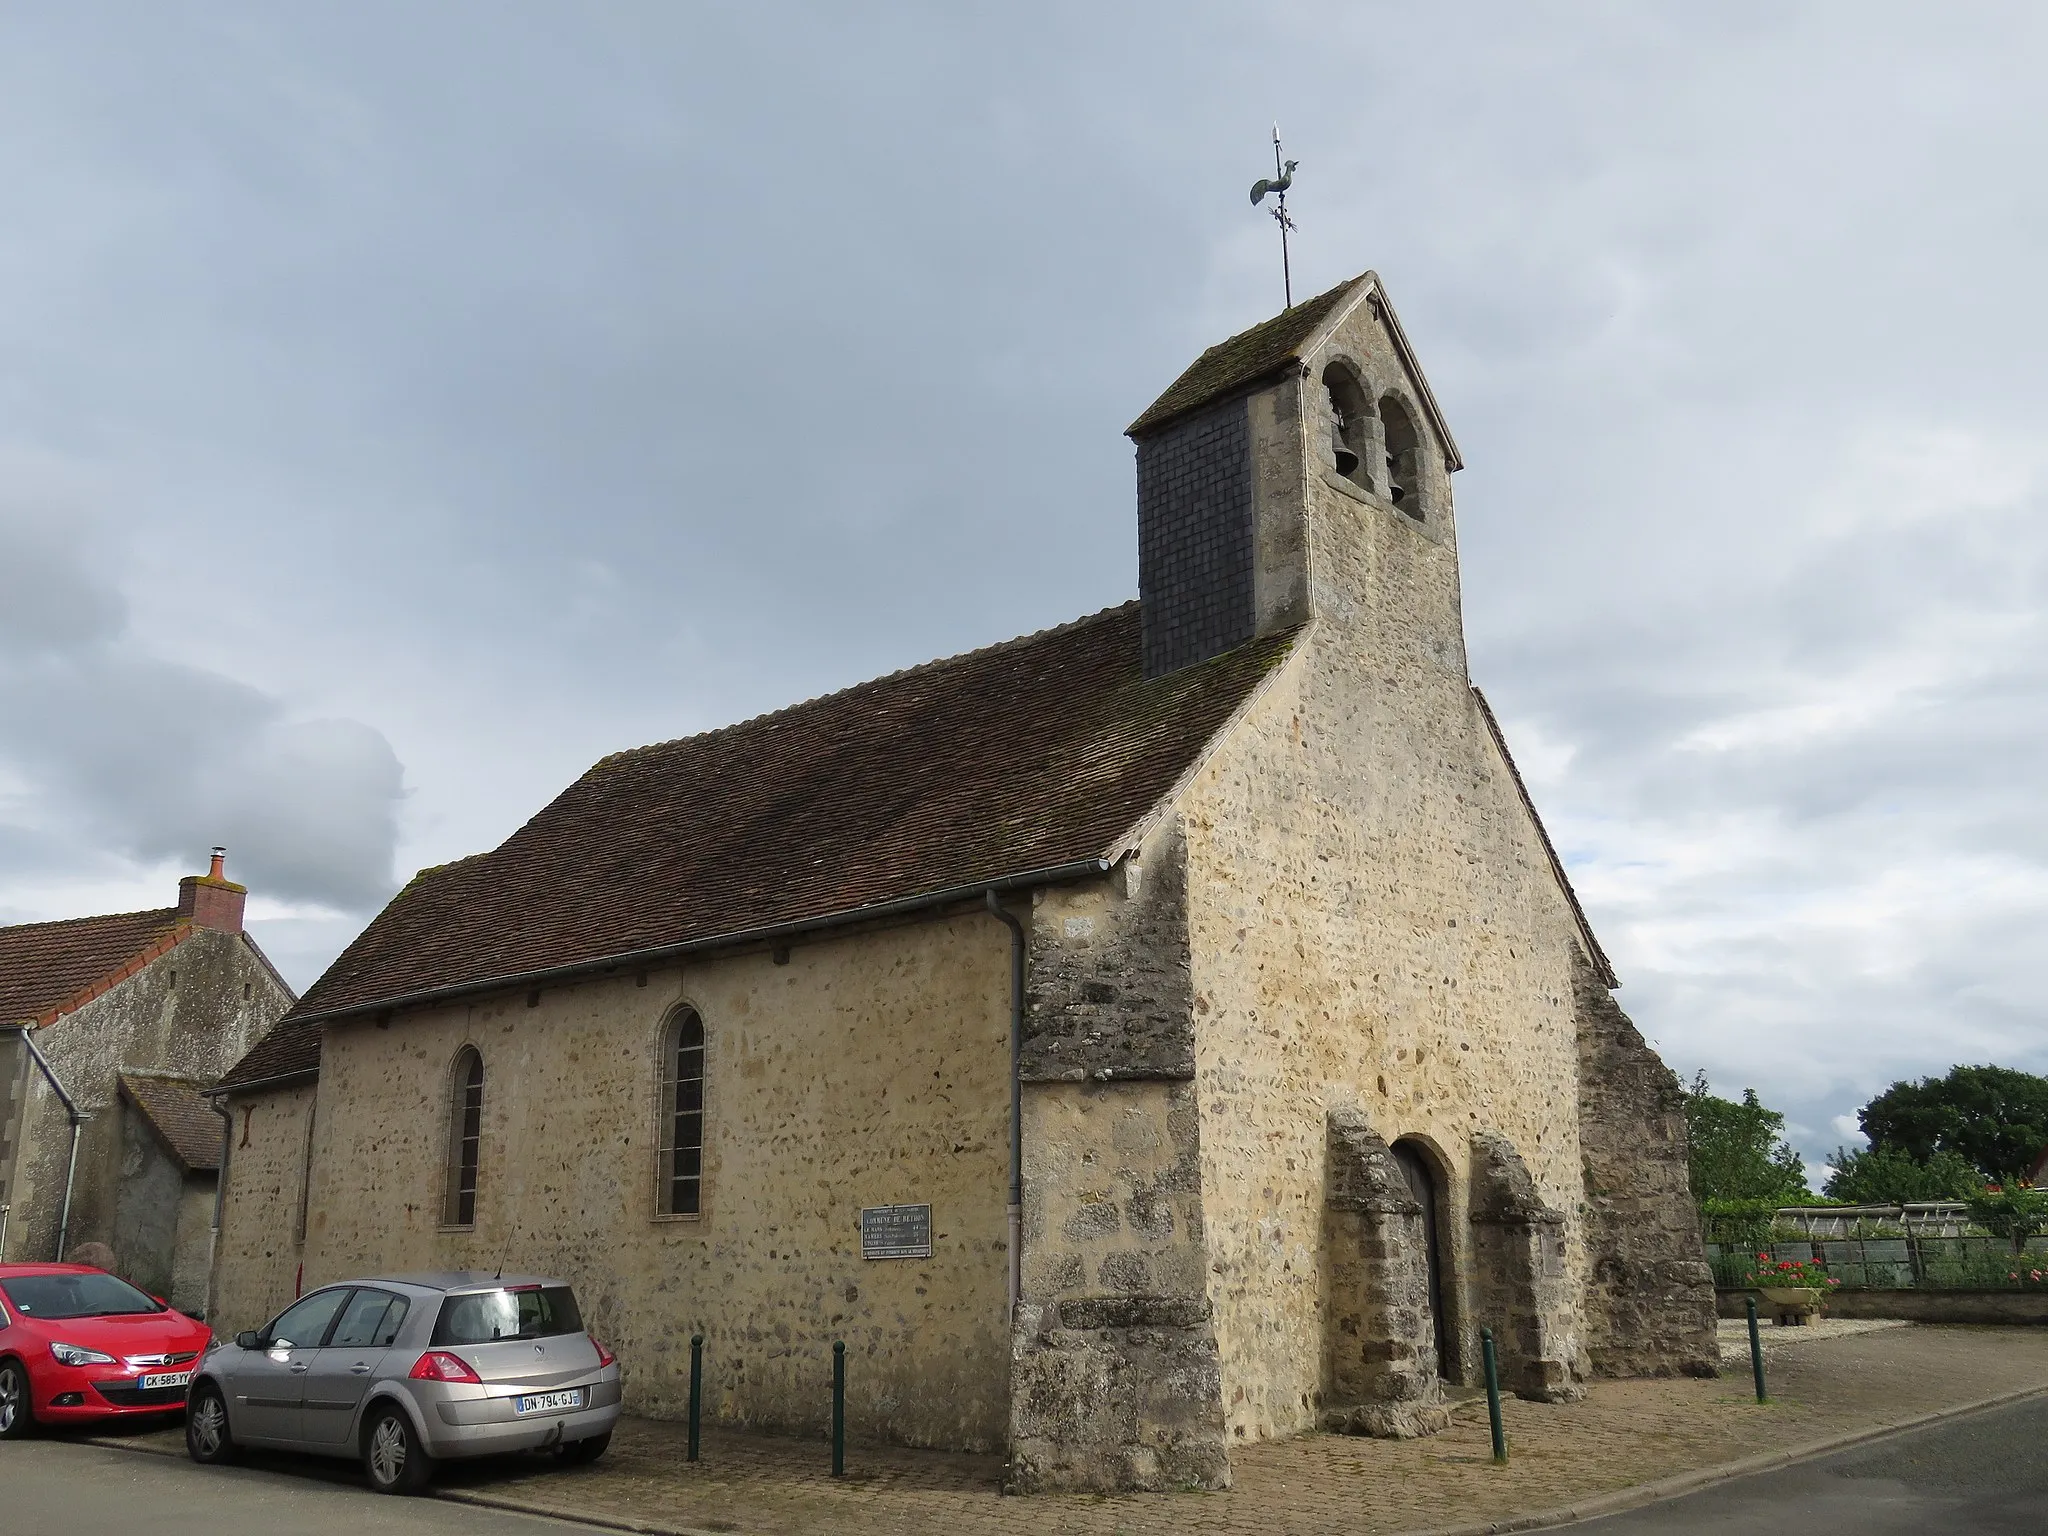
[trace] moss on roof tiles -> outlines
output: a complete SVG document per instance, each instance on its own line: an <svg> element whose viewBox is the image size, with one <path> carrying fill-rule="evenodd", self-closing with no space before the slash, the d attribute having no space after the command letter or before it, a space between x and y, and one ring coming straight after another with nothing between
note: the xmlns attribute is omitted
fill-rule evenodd
<svg viewBox="0 0 2048 1536"><path fill-rule="evenodd" d="M1134 602L1049 631L925 665L700 735L607 755L495 850L416 877L322 975L267 1044L280 1051L294 1021L372 1009L398 998L464 988L787 923L829 918L915 895L978 884L1100 856L1156 805L1292 645L1289 634L1253 641L1205 664L1151 680L1141 673L1139 605ZM243 1063L229 1078L252 1081Z"/></svg>
<svg viewBox="0 0 2048 1536"><path fill-rule="evenodd" d="M1207 404L1275 374L1296 358L1309 338L1363 278L1352 278L1208 349L1126 430L1129 436L1138 437Z"/></svg>

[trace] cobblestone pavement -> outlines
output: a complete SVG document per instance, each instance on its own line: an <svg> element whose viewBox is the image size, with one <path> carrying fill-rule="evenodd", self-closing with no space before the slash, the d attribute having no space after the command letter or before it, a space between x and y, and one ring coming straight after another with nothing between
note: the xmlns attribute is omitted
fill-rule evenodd
<svg viewBox="0 0 2048 1536"><path fill-rule="evenodd" d="M1608 1381L1577 1405L1505 1404L1511 1464L1491 1465L1483 1399L1462 1403L1450 1431L1425 1440L1395 1442L1320 1435L1243 1447L1234 1455L1236 1486L1226 1493L1005 1498L998 1495L999 1460L856 1444L848 1449L848 1479L831 1481L823 1443L706 1430L702 1461L687 1464L679 1424L623 1420L605 1459L589 1468L557 1471L539 1460L443 1468L443 1495L657 1532L739 1532L764 1536L893 1536L1070 1533L1077 1536L1391 1536L1523 1518L1640 1484L1886 1427L1946 1409L2048 1385L2048 1330L1910 1326L1824 1336L1767 1353L1772 1404L1755 1404L1745 1369L1716 1380ZM179 1441L161 1435L127 1438L140 1448L181 1449Z"/></svg>

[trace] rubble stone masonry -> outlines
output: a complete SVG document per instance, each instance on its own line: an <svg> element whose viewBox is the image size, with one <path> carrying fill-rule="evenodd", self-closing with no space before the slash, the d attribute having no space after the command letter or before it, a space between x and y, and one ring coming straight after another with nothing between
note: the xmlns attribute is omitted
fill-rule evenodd
<svg viewBox="0 0 2048 1536"><path fill-rule="evenodd" d="M571 1279L593 1331L629 1361L628 1410L677 1417L686 1407L690 1335L706 1336L706 1412L732 1424L823 1433L829 1418L832 1341L847 1342L849 1430L915 1445L999 1450L1007 1432L1006 1204L1009 933L983 912L795 944L781 964L766 950L571 985L403 1015L384 1028L366 1020L328 1026L324 1044L305 1265L307 1285L383 1270L512 1266ZM701 1015L707 1040L705 1179L700 1217L655 1214L660 1048L665 1021L684 1003ZM479 1049L485 1068L481 1177L473 1229L442 1224L451 1067L463 1045ZM929 1203L934 1223L931 1259L862 1259L862 1207Z"/></svg>
<svg viewBox="0 0 2048 1536"><path fill-rule="evenodd" d="M1699 1213L1691 1192L1683 1089L1675 1076L1645 1041L1588 964L1575 967L1574 990L1581 1071L1580 1095L1587 1245L1591 1262L1586 1311L1587 1346L1596 1375L1716 1375L1712 1274L1704 1259Z"/></svg>

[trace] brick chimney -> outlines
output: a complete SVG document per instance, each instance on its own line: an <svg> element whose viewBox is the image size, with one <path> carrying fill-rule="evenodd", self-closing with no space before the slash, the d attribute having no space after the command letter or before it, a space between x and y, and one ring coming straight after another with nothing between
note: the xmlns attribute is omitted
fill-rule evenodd
<svg viewBox="0 0 2048 1536"><path fill-rule="evenodd" d="M242 932L246 888L227 880L224 874L225 848L215 846L212 850L211 866L207 876L185 876L179 883L178 916L195 926L230 933Z"/></svg>

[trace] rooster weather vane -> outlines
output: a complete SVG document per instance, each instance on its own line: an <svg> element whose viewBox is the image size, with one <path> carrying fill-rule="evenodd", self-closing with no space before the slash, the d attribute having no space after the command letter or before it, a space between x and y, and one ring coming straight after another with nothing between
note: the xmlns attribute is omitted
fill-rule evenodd
<svg viewBox="0 0 2048 1536"><path fill-rule="evenodd" d="M1275 122L1272 138L1275 164L1275 178L1258 180L1251 188L1250 201L1254 207L1260 206L1269 194L1277 194L1275 205L1267 210L1280 226L1283 262L1283 279L1286 307L1291 309L1291 272L1288 237L1295 226L1286 208L1286 194L1291 186L1298 161L1286 160L1283 165L1281 143Z"/></svg>

